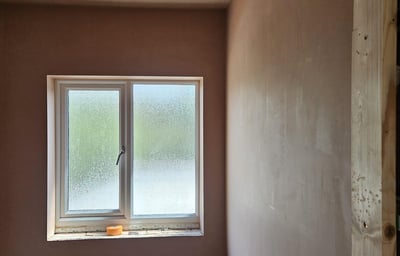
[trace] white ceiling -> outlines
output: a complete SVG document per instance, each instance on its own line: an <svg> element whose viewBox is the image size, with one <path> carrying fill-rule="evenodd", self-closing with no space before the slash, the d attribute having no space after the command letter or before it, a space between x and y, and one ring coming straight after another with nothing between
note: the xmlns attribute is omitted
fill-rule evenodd
<svg viewBox="0 0 400 256"><path fill-rule="evenodd" d="M230 0L0 0L0 2L11 3L31 3L48 4L71 5L102 5L125 6L130 6L153 7L225 7L229 4Z"/></svg>

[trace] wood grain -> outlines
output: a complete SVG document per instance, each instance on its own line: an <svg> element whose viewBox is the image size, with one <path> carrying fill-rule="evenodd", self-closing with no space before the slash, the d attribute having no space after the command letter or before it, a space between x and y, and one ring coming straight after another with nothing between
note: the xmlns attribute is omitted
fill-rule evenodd
<svg viewBox="0 0 400 256"><path fill-rule="evenodd" d="M352 256L373 255L395 256L395 238L386 236L384 230L392 225L395 226L395 146L395 117L396 101L395 97L396 61L396 1L392 0L354 0L354 19L352 65L352 199Z"/></svg>

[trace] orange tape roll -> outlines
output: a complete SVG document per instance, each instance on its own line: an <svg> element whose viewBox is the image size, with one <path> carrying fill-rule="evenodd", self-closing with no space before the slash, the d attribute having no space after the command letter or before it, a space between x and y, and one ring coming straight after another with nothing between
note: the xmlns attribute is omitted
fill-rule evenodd
<svg viewBox="0 0 400 256"><path fill-rule="evenodd" d="M117 225L115 226L108 226L106 229L107 235L112 236L114 236L121 235L123 230L122 225Z"/></svg>

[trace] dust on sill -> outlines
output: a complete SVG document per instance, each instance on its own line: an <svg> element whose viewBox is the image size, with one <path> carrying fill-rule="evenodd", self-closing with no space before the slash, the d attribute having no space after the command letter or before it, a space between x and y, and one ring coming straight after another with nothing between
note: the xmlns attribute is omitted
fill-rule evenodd
<svg viewBox="0 0 400 256"><path fill-rule="evenodd" d="M48 237L46 241L60 241L83 240L108 239L115 239L138 238L147 238L170 237L179 237L194 236L192 237L200 236L204 236L204 233L200 230L151 230L129 231L124 231L121 235L113 236L109 236L104 232L93 232L79 233L75 233L55 234Z"/></svg>

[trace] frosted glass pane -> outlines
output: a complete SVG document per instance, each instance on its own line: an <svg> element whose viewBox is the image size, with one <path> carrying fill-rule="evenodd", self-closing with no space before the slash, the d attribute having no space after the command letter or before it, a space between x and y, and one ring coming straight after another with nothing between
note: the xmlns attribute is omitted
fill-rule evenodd
<svg viewBox="0 0 400 256"><path fill-rule="evenodd" d="M119 108L119 91L113 90L69 90L68 97L68 110L69 156L68 163L69 167L68 178L68 210L93 210L104 209L106 210L119 208L119 167L115 165L116 158L119 152L120 147L119 138L120 131Z"/></svg>
<svg viewBox="0 0 400 256"><path fill-rule="evenodd" d="M162 85L134 84L134 163L133 186L133 211L135 215L176 214L195 214L196 196L196 181L195 174L196 152L195 148L196 138L195 85Z"/></svg>

